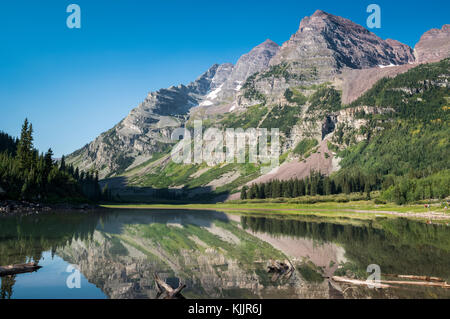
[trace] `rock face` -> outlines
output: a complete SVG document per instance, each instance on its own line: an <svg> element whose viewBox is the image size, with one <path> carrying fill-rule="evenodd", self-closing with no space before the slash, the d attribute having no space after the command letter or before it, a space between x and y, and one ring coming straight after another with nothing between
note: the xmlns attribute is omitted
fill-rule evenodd
<svg viewBox="0 0 450 319"><path fill-rule="evenodd" d="M238 94L247 78L248 78L256 73L261 72L267 69L271 60L276 54L280 48L279 45L269 39L254 48L249 52L240 57L235 66L232 66L232 70L222 85L218 87L206 96L205 100L199 105L200 110L204 110L208 113L223 113L235 109L233 108L235 98ZM193 109L194 114L199 110Z"/></svg>
<svg viewBox="0 0 450 319"><path fill-rule="evenodd" d="M124 119L110 130L102 134L92 142L81 149L68 156L67 161L84 170L94 169L99 170L100 178L108 177L121 172L127 168L137 165L151 158L152 154L163 151L172 145L170 138L171 133L174 129L183 125L189 116L189 111L196 106L201 109L205 108L215 111L212 107L227 98L232 100L247 77L268 67L270 59L275 55L280 47L269 39L238 59L236 66L230 63L219 65L214 65L196 80L188 85L173 86L169 88L150 93L145 100Z"/></svg>
<svg viewBox="0 0 450 319"><path fill-rule="evenodd" d="M171 145L170 135L173 129L182 125L189 110L200 103L208 92L221 86L228 77L232 70L232 65L228 64L220 65L215 64L195 81L186 86L182 85L176 86L150 93L140 105L131 111L129 115L110 130L102 134L92 142L81 149L68 156L67 161L84 170L97 169L101 178L120 172L134 163L137 164L150 158L154 153L163 151Z"/></svg>
<svg viewBox="0 0 450 319"><path fill-rule="evenodd" d="M270 61L270 68L267 72L256 75L257 76L244 86L250 89L238 96L237 103L238 108L261 103L261 94L265 96L265 101L271 103L282 103L285 90L291 87L300 86L308 86L323 83L328 81L332 82L341 77L343 72L347 70L360 70L383 66L402 65L414 62L413 50L408 46L391 39L383 40L363 27L347 19L329 14L318 9L311 17L305 17L301 22L298 31L286 42L282 46ZM258 91L260 94L253 94Z"/></svg>
<svg viewBox="0 0 450 319"><path fill-rule="evenodd" d="M303 19L297 32L281 46L270 40L265 41L240 58L235 65L229 63L213 66L192 83L153 92L123 120L89 144L67 157L67 162L83 170L98 169L100 178L114 177L151 159L154 154L167 151L174 145L169 137L175 128L181 127L194 118L207 118L214 121L229 112L238 113L250 106L262 105L270 110L275 106L289 105L295 103L287 100L286 94L290 89L303 91L296 93L300 99L302 95L308 97L315 92L312 88L328 82L343 94L341 101L345 104L352 102L371 87L382 77L393 76L406 71L420 63L437 61L450 55L450 26L446 25L441 29L433 29L423 35L414 52L410 47L392 39L383 40L363 27L347 19L318 10L311 16ZM322 124L311 120L304 114L295 114L306 122L300 126L293 125L286 145L290 148L294 147L300 137L306 137L306 127ZM312 136L323 139L323 132L314 128ZM333 169L330 160L327 165L327 171ZM303 107L301 113L307 113L309 108Z"/></svg>
<svg viewBox="0 0 450 319"><path fill-rule="evenodd" d="M343 72L342 99L342 103L345 105L354 101L372 87L376 82L385 77L394 77L399 74L403 73L417 66L417 64L405 64L403 65L380 68L382 67L376 67L369 69L348 69Z"/></svg>
<svg viewBox="0 0 450 319"><path fill-rule="evenodd" d="M347 19L329 14L318 9L311 17L307 17L302 20L298 31L282 47L278 53L269 64L275 65L285 62L296 62L302 67L309 67L313 65L325 71L331 72L346 67L354 69L368 68L380 65L396 65L408 63L414 61L412 49L407 46L396 41L389 40L385 41L363 27Z"/></svg>
<svg viewBox="0 0 450 319"><path fill-rule="evenodd" d="M441 60L450 56L450 24L446 24L440 29L433 29L425 33L417 44L414 52L416 59L418 63L425 63L436 62Z"/></svg>
<svg viewBox="0 0 450 319"><path fill-rule="evenodd" d="M410 62L399 66L378 67L362 70L356 69L348 70L344 71L342 103L346 104L351 103L368 90L379 80L384 77L392 77L405 72L422 63L426 63L437 62L450 56L450 25L445 25L440 29L433 29L425 33L415 47L414 52L415 59L414 63ZM395 40L388 39L387 42L404 56L405 54L409 55L410 51L408 47Z"/></svg>
<svg viewBox="0 0 450 319"><path fill-rule="evenodd" d="M268 67L271 60L276 54L280 48L279 45L269 39L266 40L266 41L252 49L249 53L245 54L239 59L230 76L224 84L224 91L239 91L242 87L243 82L249 77L256 73L264 70Z"/></svg>

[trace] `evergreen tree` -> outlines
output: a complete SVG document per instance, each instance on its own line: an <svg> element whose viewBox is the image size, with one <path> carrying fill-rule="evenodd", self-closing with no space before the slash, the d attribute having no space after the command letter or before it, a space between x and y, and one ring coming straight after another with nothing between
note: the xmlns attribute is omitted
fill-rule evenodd
<svg viewBox="0 0 450 319"><path fill-rule="evenodd" d="M32 126L26 118L22 127L21 136L18 144L17 151L17 155L16 155L22 169L27 170L31 169L33 152L33 139L32 135L33 131Z"/></svg>
<svg viewBox="0 0 450 319"><path fill-rule="evenodd" d="M305 188L305 184L304 180L299 180L298 183L299 196L304 196L306 195Z"/></svg>
<svg viewBox="0 0 450 319"><path fill-rule="evenodd" d="M247 195L248 187L244 185L241 190L241 192L240 199L243 200L247 199Z"/></svg>
<svg viewBox="0 0 450 319"><path fill-rule="evenodd" d="M370 187L368 183L365 184L365 188L364 190L366 194L366 199L369 200L371 199L371 195L370 191L371 193Z"/></svg>
<svg viewBox="0 0 450 319"><path fill-rule="evenodd" d="M252 184L249 191L249 195L248 197L249 199L253 199L257 198L258 192L257 184Z"/></svg>
<svg viewBox="0 0 450 319"><path fill-rule="evenodd" d="M298 187L298 182L297 178L294 182L293 180L293 186L292 197L296 198L300 196L300 195Z"/></svg>
<svg viewBox="0 0 450 319"><path fill-rule="evenodd" d="M278 180L274 180L272 183L272 198L277 198L281 197L281 186Z"/></svg>
<svg viewBox="0 0 450 319"><path fill-rule="evenodd" d="M6 192L5 198L9 199L46 200L50 197L54 200L56 199L71 200L71 199L82 200L88 197L91 199L99 198L100 191L98 184L98 180L94 180L92 173L91 176L90 185L85 185L87 192L83 193L83 183L79 180L74 178L73 167L69 166L67 170L60 170L53 160L53 152L50 148L45 154L40 154L33 146L33 126L26 118L22 126L20 139L14 139L4 133L0 133L0 183Z"/></svg>
<svg viewBox="0 0 450 319"><path fill-rule="evenodd" d="M258 198L260 199L264 199L265 197L265 184L260 184L258 188Z"/></svg>
<svg viewBox="0 0 450 319"><path fill-rule="evenodd" d="M63 155L61 159L60 165L60 169L61 171L65 171L66 169L65 156Z"/></svg>
<svg viewBox="0 0 450 319"><path fill-rule="evenodd" d="M54 164L53 159L53 152L51 148L49 148L49 149L45 155L44 158L44 180L46 183L49 174Z"/></svg>
<svg viewBox="0 0 450 319"><path fill-rule="evenodd" d="M264 197L267 198L272 198L272 182L268 182L270 183L267 183L265 188L264 189L265 192Z"/></svg>

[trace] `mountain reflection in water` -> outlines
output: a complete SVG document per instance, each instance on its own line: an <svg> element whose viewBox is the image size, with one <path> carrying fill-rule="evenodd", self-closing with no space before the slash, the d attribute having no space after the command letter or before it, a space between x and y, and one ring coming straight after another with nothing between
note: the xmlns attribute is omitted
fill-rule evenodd
<svg viewBox="0 0 450 319"><path fill-rule="evenodd" d="M64 213L25 217L0 218L0 265L24 263L30 260L45 260L45 267L35 273L1 278L1 298L18 298L24 295L30 298L42 298L43 290L45 298L59 298L67 288L65 279L69 273L54 278L52 286L48 284L51 273L44 270L61 263L59 272L69 264L76 265L85 279L77 294L86 298L156 298L157 292L153 277L155 272L174 288L180 281L188 285L182 294L187 298L408 298L414 297L435 298L450 298L448 290L437 288L409 287L381 290L356 287L349 290L328 280L333 274L356 277L365 280L367 266L371 264L380 265L382 273L437 276L450 281L450 230L447 226L432 225L401 219L378 219L374 221L330 220L309 216L255 215L232 215L218 212L118 210L89 213ZM276 278L267 271L267 262L272 259L292 262L296 269L290 277ZM34 286L22 284L26 280L35 282ZM67 299L76 296L67 292ZM25 289L32 290L24 294Z"/></svg>

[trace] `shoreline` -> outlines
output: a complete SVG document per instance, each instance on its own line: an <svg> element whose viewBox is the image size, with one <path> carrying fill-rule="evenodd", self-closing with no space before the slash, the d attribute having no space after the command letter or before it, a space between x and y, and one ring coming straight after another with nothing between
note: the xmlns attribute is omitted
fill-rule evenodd
<svg viewBox="0 0 450 319"><path fill-rule="evenodd" d="M373 219L378 217L397 218L404 218L424 221L428 223L437 222L449 225L450 219L450 214L443 210L427 209L420 205L401 206L385 205L376 205L374 206L367 202L342 203L330 202L310 204L266 203L238 203L230 204L226 203L210 204L105 204L89 204L85 203L77 204L66 203L50 204L39 203L24 201L0 200L0 217L5 216L24 216L37 215L45 213L70 211L85 212L97 210L112 210L116 209L131 210L167 210L210 211L221 211L233 213L258 213L265 214L274 213L286 215L314 215L320 217L326 217L333 218L338 217L358 219Z"/></svg>
<svg viewBox="0 0 450 319"><path fill-rule="evenodd" d="M105 208L112 209L136 209L143 210L148 209L171 210L182 210L219 211L265 213L276 212L274 213L297 214L302 215L306 213L324 217L374 218L379 217L383 217L417 219L429 221L446 221L450 222L450 213L435 211L421 211L417 205L413 208L417 211L400 211L384 209L369 209L355 208L341 207L334 205L324 208L317 204L305 205L296 205L306 207L290 207L287 205L279 204L278 207L256 207L259 206L270 206L262 204L249 206L244 204L199 204L173 205L167 204L163 205L153 204L115 204L111 205L101 205ZM400 206L399 208L405 209Z"/></svg>
<svg viewBox="0 0 450 319"><path fill-rule="evenodd" d="M62 203L52 204L40 203L28 201L6 200L0 200L0 216L25 216L36 215L56 211L88 211L93 210L104 209L103 206L84 203L85 204L80 204Z"/></svg>

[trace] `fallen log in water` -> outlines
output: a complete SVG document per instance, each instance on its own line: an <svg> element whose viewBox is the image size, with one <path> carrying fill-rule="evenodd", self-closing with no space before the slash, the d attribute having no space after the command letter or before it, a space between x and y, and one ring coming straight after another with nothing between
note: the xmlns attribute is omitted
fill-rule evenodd
<svg viewBox="0 0 450 319"><path fill-rule="evenodd" d="M36 262L30 262L30 263L5 266L0 266L0 276L6 276L18 274L23 273L33 272L43 267L39 266Z"/></svg>
<svg viewBox="0 0 450 319"><path fill-rule="evenodd" d="M156 272L154 275L154 277L158 291L158 293L157 298L158 298L165 293L166 295L164 299L185 299L183 295L182 297L181 291L187 286L185 284L179 283L179 287L175 289L174 289L164 281L160 279Z"/></svg>
<svg viewBox="0 0 450 319"><path fill-rule="evenodd" d="M386 277L400 278L405 279L418 280L434 282L445 282L445 280L441 278L437 277L426 276L408 275L402 275L388 274L383 275Z"/></svg>
<svg viewBox="0 0 450 319"><path fill-rule="evenodd" d="M290 266L285 263L278 261L270 260L268 265L267 268L268 273L275 273L273 272L283 273L289 270Z"/></svg>
<svg viewBox="0 0 450 319"><path fill-rule="evenodd" d="M419 281L393 281L381 280L382 283L391 284L406 285L425 286L434 287L438 287L448 289L450 289L450 284L449 284L445 282L435 282L425 281L427 282Z"/></svg>
<svg viewBox="0 0 450 319"><path fill-rule="evenodd" d="M275 274L272 277L272 282L274 282L278 280L278 279L282 279L284 278L289 279L292 275L295 269L291 262L289 260L285 260L284 262L269 260L269 262L267 268L267 273L271 273Z"/></svg>
<svg viewBox="0 0 450 319"><path fill-rule="evenodd" d="M450 285L446 282L442 282L420 281L398 281L380 280L377 284L377 282L364 281L351 279L337 276L333 276L332 279L337 282L348 283L348 284L373 286L377 288L388 288L393 287L390 285L408 285L421 286L436 287L441 288L450 289Z"/></svg>
<svg viewBox="0 0 450 319"><path fill-rule="evenodd" d="M390 288L391 286L384 284L373 282L364 281L360 280L352 279L347 278L338 276L333 276L331 279L336 282L340 282L345 283L356 285L373 286L376 288Z"/></svg>

